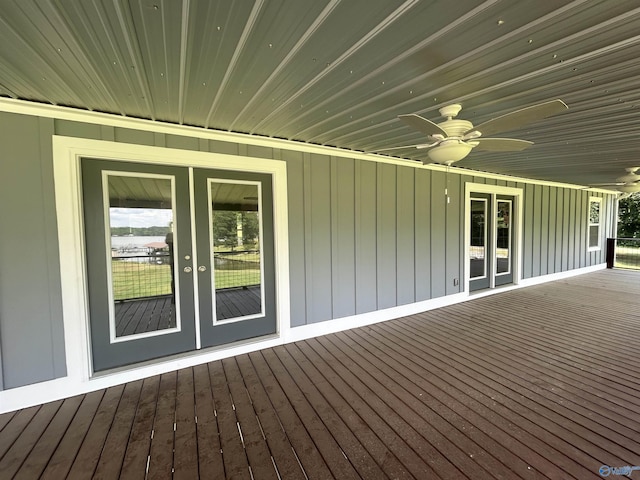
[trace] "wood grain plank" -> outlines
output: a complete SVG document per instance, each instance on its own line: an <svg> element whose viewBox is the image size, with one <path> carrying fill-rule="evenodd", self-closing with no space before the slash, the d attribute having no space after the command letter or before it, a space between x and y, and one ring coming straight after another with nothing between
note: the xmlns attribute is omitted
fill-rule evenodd
<svg viewBox="0 0 640 480"><path fill-rule="evenodd" d="M42 473L56 450L60 442L70 425L82 402L83 398L81 395L65 399L53 418L34 446L30 453L28 462L25 462L15 475L14 479L23 479L27 480L41 477Z"/></svg>
<svg viewBox="0 0 640 480"><path fill-rule="evenodd" d="M319 478L331 478L332 474L330 469L299 416L289 401L285 392L275 377L261 352L253 352L248 355L259 379L268 395L282 429L286 434L300 463L303 470L307 476L316 474Z"/></svg>
<svg viewBox="0 0 640 480"><path fill-rule="evenodd" d="M208 364L194 366L195 410L197 420L196 433L198 456L199 473L202 478L221 480L225 478L224 466L217 422L216 408L210 383Z"/></svg>
<svg viewBox="0 0 640 480"><path fill-rule="evenodd" d="M257 417L235 359L222 359L222 364L225 374L230 394L234 401L236 417L238 422L238 428L241 433L243 443L252 475L257 478L278 480L276 471L271 461L271 456L266 439L263 435Z"/></svg>
<svg viewBox="0 0 640 480"><path fill-rule="evenodd" d="M358 478L358 474L344 453L336 439L305 398L299 387L286 370L277 356L274 348L261 351L266 362L283 389L289 401L308 431L316 447L326 461L334 477L343 479L352 478Z"/></svg>
<svg viewBox="0 0 640 480"><path fill-rule="evenodd" d="M0 415L0 434L4 428L16 414L17 412L15 411L11 411L13 412L8 412L1 414Z"/></svg>
<svg viewBox="0 0 640 480"><path fill-rule="evenodd" d="M296 457L291 443L272 405L271 401L254 368L247 354L234 357L255 411L258 422L267 442L279 475L284 479L300 480L305 479L305 475Z"/></svg>
<svg viewBox="0 0 640 480"><path fill-rule="evenodd" d="M42 406L41 405L38 405L14 412L9 421L0 433L0 461L19 437Z"/></svg>
<svg viewBox="0 0 640 480"><path fill-rule="evenodd" d="M300 365L323 393L324 396L332 401L336 409L350 425L353 431L362 441L390 478L419 478L433 472L417 455L410 446L403 441L385 422L374 409L370 408L357 394L338 374L333 371L334 364L329 356L320 356L305 342L296 342L294 351L293 345L287 349L296 357L303 355L308 361L298 360Z"/></svg>
<svg viewBox="0 0 640 480"><path fill-rule="evenodd" d="M218 424L223 461L227 478L247 479L251 478L247 456L243 445L238 427L238 420L236 416L234 401L230 392L224 370L221 361L209 363L210 380L214 395L217 411Z"/></svg>
<svg viewBox="0 0 640 480"><path fill-rule="evenodd" d="M106 390L80 449L71 467L68 478L91 478L94 474L97 465L103 450L104 444L114 419L119 404L122 398L125 389L125 385L120 385L106 389Z"/></svg>
<svg viewBox="0 0 640 480"><path fill-rule="evenodd" d="M64 401L60 400L46 404L38 408L35 414L8 449L0 461L0 472L8 478L13 477L17 472L52 420Z"/></svg>
<svg viewBox="0 0 640 480"><path fill-rule="evenodd" d="M118 405L116 412L102 448L102 452L99 459L94 476L96 478L115 478L120 475L122 464L130 435L142 387L143 381L140 380L126 384L122 397Z"/></svg>
<svg viewBox="0 0 640 480"><path fill-rule="evenodd" d="M66 478L81 447L86 438L99 406L105 394L105 390L100 390L95 392L91 392L85 395L79 408L69 427L60 442L55 452L49 461L40 478L43 480L56 480L62 478Z"/></svg>
<svg viewBox="0 0 640 480"><path fill-rule="evenodd" d="M197 437L195 418L196 414L195 407L193 370L190 368L178 370L176 405L176 418L174 465L174 479L193 479L198 477L198 460Z"/></svg>
<svg viewBox="0 0 640 480"><path fill-rule="evenodd" d="M149 457L148 478L161 479L171 479L173 470L174 454L173 455L175 430L174 431L177 375L175 371L162 374L160 378L155 416L153 424L153 432L150 449Z"/></svg>
<svg viewBox="0 0 640 480"><path fill-rule="evenodd" d="M278 358L309 404L329 431L341 449L343 454L349 461L358 474L367 478L385 478L386 475L369 452L360 441L359 436L353 432L338 413L304 372L287 348L273 349Z"/></svg>
<svg viewBox="0 0 640 480"><path fill-rule="evenodd" d="M149 455L154 418L155 417L159 383L159 377L156 376L144 379L131 432L124 457L120 477L133 479L145 477L147 466L147 460Z"/></svg>
<svg viewBox="0 0 640 480"><path fill-rule="evenodd" d="M406 407L401 410L404 418L427 435L431 441L439 442L438 448L465 476L483 475L487 478L493 477L507 479L514 479L518 477L515 473L484 448L488 439L483 437L481 442L469 437L466 431L465 422L450 415L446 405L438 402L427 402L430 398L429 390L418 388L417 384L421 377L403 380L403 375L407 370L406 362L396 362L393 357L387 355L385 349L374 344L369 336L362 337L352 332L346 332L336 338L346 343L364 361L371 365L371 372L376 372L375 378ZM525 473L527 469L521 469L521 473ZM389 401L395 401L392 396Z"/></svg>

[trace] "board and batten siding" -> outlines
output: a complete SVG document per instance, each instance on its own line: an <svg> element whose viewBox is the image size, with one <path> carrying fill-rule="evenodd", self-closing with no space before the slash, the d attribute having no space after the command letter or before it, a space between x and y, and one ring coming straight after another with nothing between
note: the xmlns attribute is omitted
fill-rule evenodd
<svg viewBox="0 0 640 480"><path fill-rule="evenodd" d="M588 192L507 181L363 160L117 127L0 112L0 266L0 388L8 389L66 376L60 277L60 263L56 220L51 135L56 135L281 160L287 163L291 323L293 327L337 319L458 293L464 282L464 191L467 182L524 188L523 249L523 278L603 263L604 251L586 252ZM607 195L603 202L603 220L613 226L613 196Z"/></svg>
<svg viewBox="0 0 640 480"><path fill-rule="evenodd" d="M605 251L606 237L614 235L613 229L615 213L615 196L583 190L569 189L531 184L523 184L524 191L522 275L523 279L601 264L605 262ZM588 210L590 196L603 198L601 209L600 250L588 251Z"/></svg>

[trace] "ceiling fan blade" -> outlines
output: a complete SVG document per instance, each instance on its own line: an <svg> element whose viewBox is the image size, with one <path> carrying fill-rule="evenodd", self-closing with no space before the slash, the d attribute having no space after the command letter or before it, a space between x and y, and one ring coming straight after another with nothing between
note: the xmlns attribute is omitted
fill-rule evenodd
<svg viewBox="0 0 640 480"><path fill-rule="evenodd" d="M533 122L556 114L567 110L568 106L560 99L555 100L535 105L511 112L478 125L465 132L464 135L477 130L484 136L512 130L516 129Z"/></svg>
<svg viewBox="0 0 640 480"><path fill-rule="evenodd" d="M395 150L408 149L421 149L428 148L434 146L437 142L436 143L422 144L408 145L395 147L391 147L373 150L372 152L375 153Z"/></svg>
<svg viewBox="0 0 640 480"><path fill-rule="evenodd" d="M477 144L473 151L490 151L499 152L520 151L526 149L534 143L525 140L502 138L478 138L468 142L469 144Z"/></svg>
<svg viewBox="0 0 640 480"><path fill-rule="evenodd" d="M448 136L446 132L440 127L436 124L416 114L407 114L405 115L399 115L398 118L406 124L418 131L424 134L429 136L436 135L440 135L446 138Z"/></svg>

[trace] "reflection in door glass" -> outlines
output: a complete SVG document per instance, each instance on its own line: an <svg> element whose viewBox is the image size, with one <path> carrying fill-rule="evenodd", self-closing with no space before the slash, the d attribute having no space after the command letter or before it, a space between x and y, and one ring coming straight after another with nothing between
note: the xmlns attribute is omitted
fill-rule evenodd
<svg viewBox="0 0 640 480"><path fill-rule="evenodd" d="M111 276L115 318L112 326L115 330L115 338L176 328L175 290L173 252L173 228L174 220L173 183L171 177L131 176L106 174L108 186L108 222L111 258Z"/></svg>
<svg viewBox="0 0 640 480"><path fill-rule="evenodd" d="M259 185L254 183L236 183L210 180L211 218L212 257L216 320L222 320L252 316L262 313L263 309L261 271L261 248L260 215L259 200L260 196Z"/></svg>
<svg viewBox="0 0 640 480"><path fill-rule="evenodd" d="M487 201L483 199L472 199L470 212L471 232L471 239L469 255L470 261L470 279L486 277L486 248L487 236L486 215Z"/></svg>
<svg viewBox="0 0 640 480"><path fill-rule="evenodd" d="M496 235L496 274L510 273L511 233L511 201L507 201L497 200Z"/></svg>

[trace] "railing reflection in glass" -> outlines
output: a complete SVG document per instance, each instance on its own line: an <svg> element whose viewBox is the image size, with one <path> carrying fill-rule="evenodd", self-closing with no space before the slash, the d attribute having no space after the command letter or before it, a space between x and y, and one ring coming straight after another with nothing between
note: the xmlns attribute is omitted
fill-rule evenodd
<svg viewBox="0 0 640 480"><path fill-rule="evenodd" d="M223 320L252 316L263 312L262 273L262 261L260 244L261 236L260 187L258 183L216 180L210 179L210 186L212 257L216 320Z"/></svg>
<svg viewBox="0 0 640 480"><path fill-rule="evenodd" d="M114 306L115 338L176 328L175 289L173 274L173 238L172 227L175 220L173 206L173 181L172 177L117 173L107 174L109 239L111 256L111 283Z"/></svg>

